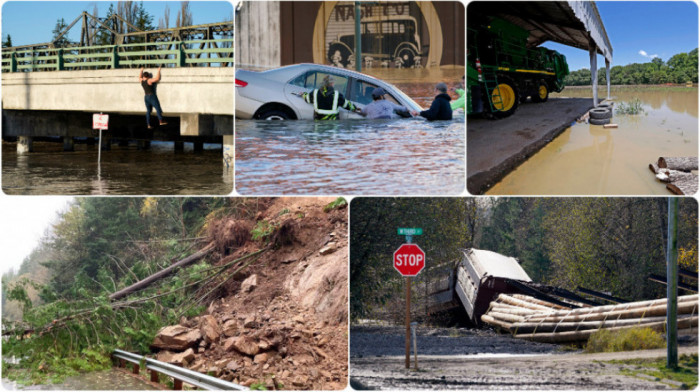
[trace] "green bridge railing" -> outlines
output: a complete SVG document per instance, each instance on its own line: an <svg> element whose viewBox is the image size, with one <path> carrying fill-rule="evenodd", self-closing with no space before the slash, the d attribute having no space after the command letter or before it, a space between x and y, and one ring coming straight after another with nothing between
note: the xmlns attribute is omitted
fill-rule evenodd
<svg viewBox="0 0 700 392"><path fill-rule="evenodd" d="M80 47L25 49L2 48L2 72L23 72L102 69L137 68L142 66L157 65L181 67L213 66L228 67L233 67L233 38L219 39L140 43L133 43L117 45L88 46Z"/></svg>

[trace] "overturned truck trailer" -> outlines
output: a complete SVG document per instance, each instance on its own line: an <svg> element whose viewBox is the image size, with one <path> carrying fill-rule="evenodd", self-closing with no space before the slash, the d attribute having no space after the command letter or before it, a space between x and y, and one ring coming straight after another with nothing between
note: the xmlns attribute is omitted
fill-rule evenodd
<svg viewBox="0 0 700 392"><path fill-rule="evenodd" d="M517 259L499 254L495 252L471 248L462 250L462 257L455 267L445 271L443 277L429 286L429 306L431 313L451 310L458 307L463 307L466 311L470 322L476 325L481 324L481 316L488 311L491 302L501 294L525 294L570 309L598 304L567 290L550 286L534 283L520 265Z"/></svg>
<svg viewBox="0 0 700 392"><path fill-rule="evenodd" d="M486 250L467 249L462 251L462 257L455 265L442 272L444 277L428 286L430 312L448 311L458 307L465 308L470 322L475 325L488 324L504 332L512 333L513 337L552 343L571 343L584 341L599 329L617 330L638 327L646 327L662 331L666 325L666 299L631 302L622 300L590 290L578 289L613 303L613 305L603 305L585 298L565 289L533 282L520 265L517 259ZM697 334L698 320L698 294L678 297L677 318L678 328Z"/></svg>

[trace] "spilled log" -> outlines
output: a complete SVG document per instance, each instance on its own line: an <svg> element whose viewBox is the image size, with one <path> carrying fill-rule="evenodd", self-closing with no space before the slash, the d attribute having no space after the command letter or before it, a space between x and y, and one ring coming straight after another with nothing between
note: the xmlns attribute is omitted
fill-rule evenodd
<svg viewBox="0 0 700 392"><path fill-rule="evenodd" d="M660 157L658 160L658 168L666 168L674 170L689 172L693 170L698 170L698 157Z"/></svg>
<svg viewBox="0 0 700 392"><path fill-rule="evenodd" d="M640 327L647 327L657 330L665 329L666 317L666 299L652 300L620 304L561 310L552 309L537 299L521 295L510 295L502 294L490 304L489 311L481 317L482 321L512 334L516 337L543 342L559 343L586 340L591 334L600 329L613 330ZM698 295L687 295L678 297L678 328L692 328L698 326ZM533 309L534 301L540 302L537 306L541 309Z"/></svg>
<svg viewBox="0 0 700 392"><path fill-rule="evenodd" d="M522 338L540 342L555 343L565 343L586 340L599 329L584 330L564 332L541 333L527 334L517 334L513 336L516 338ZM650 328L656 331L664 331L667 322L665 321L647 323L643 322L633 325L610 328L605 329L611 331L616 331L633 328ZM697 328L698 324L698 316L688 316L686 317L679 317L677 323L678 329Z"/></svg>
<svg viewBox="0 0 700 392"><path fill-rule="evenodd" d="M177 270L178 268L186 266L194 262L199 260L210 253L214 248L214 244L210 244L201 250L175 263L170 266L147 277L129 286L110 295L109 298L112 301L126 296L130 294L143 289L147 287L151 284L169 275Z"/></svg>

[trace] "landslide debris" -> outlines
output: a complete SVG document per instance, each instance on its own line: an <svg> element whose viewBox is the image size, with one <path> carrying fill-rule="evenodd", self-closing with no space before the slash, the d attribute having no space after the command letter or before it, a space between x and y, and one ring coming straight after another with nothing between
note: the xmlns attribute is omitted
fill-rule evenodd
<svg viewBox="0 0 700 392"><path fill-rule="evenodd" d="M323 208L335 199L329 198L272 198L256 206L259 210L253 219L246 221L223 218L208 225L207 234L215 245L220 265L268 246L272 248L223 286L217 297L209 299L206 313L192 318L181 318L179 325L162 327L151 346L157 360L176 364L246 386L282 389L338 390L346 388L348 373L348 271L347 209L343 206L324 213Z"/></svg>

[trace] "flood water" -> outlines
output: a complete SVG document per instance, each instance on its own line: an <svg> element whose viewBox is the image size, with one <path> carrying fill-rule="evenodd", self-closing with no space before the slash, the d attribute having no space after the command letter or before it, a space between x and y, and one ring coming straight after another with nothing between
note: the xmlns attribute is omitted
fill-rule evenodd
<svg viewBox="0 0 700 392"><path fill-rule="evenodd" d="M317 122L304 120L290 121L266 121L236 120L236 141L235 183L237 192L243 195L259 194L315 194L398 195L437 194L454 195L462 193L465 187L465 126L463 116L451 121L427 122L421 119L375 120L360 119L329 122Z"/></svg>
<svg viewBox="0 0 700 392"><path fill-rule="evenodd" d="M158 389L122 371L112 369L110 370L100 371L85 373L78 376L67 377L62 383L54 384L23 386L6 379L2 379L2 387L6 390L156 390Z"/></svg>
<svg viewBox="0 0 700 392"><path fill-rule="evenodd" d="M121 146L113 144L110 151L102 151L99 177L97 163L98 147L76 143L74 152L62 152L62 143L34 142L34 152L17 156L15 143L2 142L2 189L6 194L15 195L39 194L47 195L227 195L233 191L232 169L227 170L222 161L221 144L204 144L204 151L194 152L190 143L185 143L185 151L175 151L173 142L152 142L150 150L139 150L135 145Z"/></svg>
<svg viewBox="0 0 700 392"><path fill-rule="evenodd" d="M554 140L489 190L487 194L539 194L554 195L558 194L581 195L599 194L614 195L670 195L664 184L658 181L647 166L662 157L698 156L698 88L673 88L652 86L612 89L611 95L616 105L638 98L643 104L644 114L626 115L615 113L610 123L619 124L618 128L605 128L584 123L575 123ZM587 97L591 95L590 87L581 89L566 88L559 96L578 97ZM598 97L606 97L605 93L601 90Z"/></svg>

